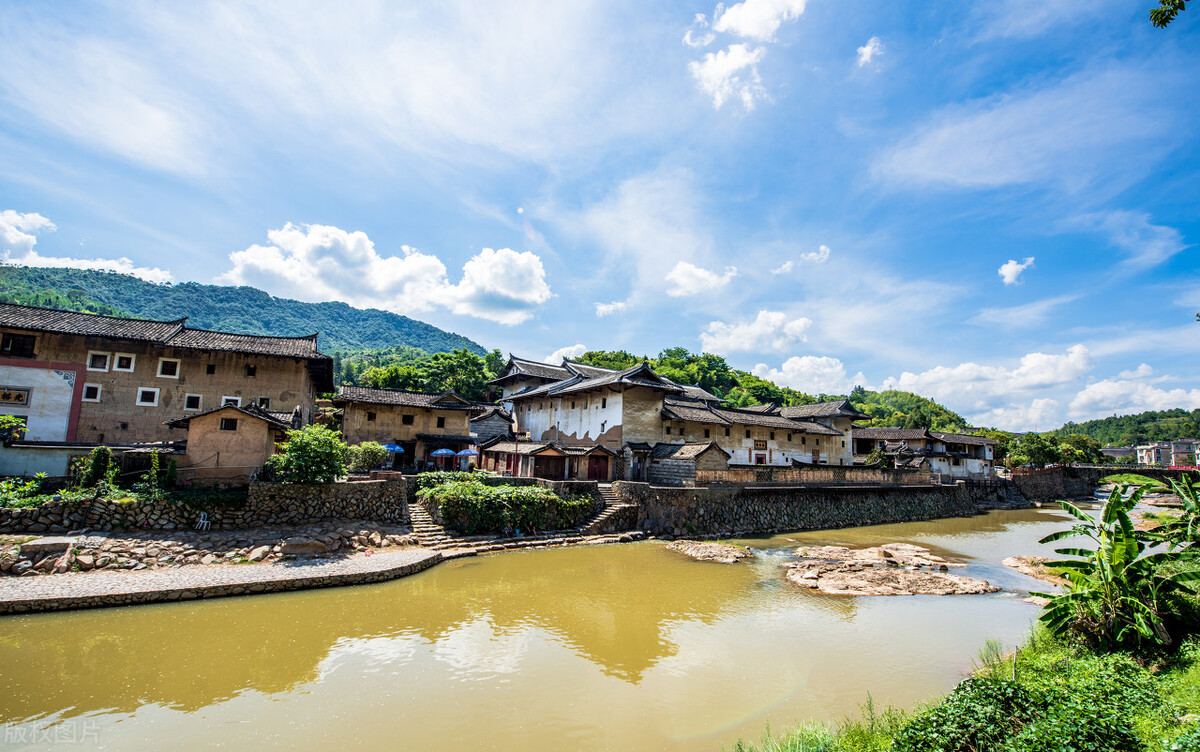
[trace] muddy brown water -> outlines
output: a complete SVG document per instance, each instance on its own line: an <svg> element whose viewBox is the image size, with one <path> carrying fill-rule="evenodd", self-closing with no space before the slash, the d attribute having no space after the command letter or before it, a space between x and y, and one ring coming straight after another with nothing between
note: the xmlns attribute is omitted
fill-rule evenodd
<svg viewBox="0 0 1200 752"><path fill-rule="evenodd" d="M979 517L781 535L741 541L761 554L749 563L724 565L691 561L656 542L521 552L451 561L407 579L376 585L184 603L4 618L0 641L0 718L5 748L62 747L125 750L146 749L715 750L808 720L831 721L856 713L866 699L907 708L947 691L969 671L986 639L1019 644L1039 611L1021 598L1042 585L999 564L1007 555L1044 553L1036 540L1067 523L1064 513L1047 509L990 513ZM797 545L876 545L888 542L913 543L970 564L956 573L988 579L1006 592L979 596L832 597L788 585L779 566Z"/></svg>

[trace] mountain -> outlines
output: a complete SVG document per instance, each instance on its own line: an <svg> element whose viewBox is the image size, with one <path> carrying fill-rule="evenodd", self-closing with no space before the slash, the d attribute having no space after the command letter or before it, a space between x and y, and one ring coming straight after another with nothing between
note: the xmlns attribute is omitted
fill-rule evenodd
<svg viewBox="0 0 1200 752"><path fill-rule="evenodd" d="M1137 414L1104 418L1079 423L1069 422L1051 434L1061 437L1071 434L1083 434L1096 439L1106 446L1124 446L1141 444L1149 442L1185 438L1195 438L1200 436L1200 409L1189 411L1179 408L1163 411L1149 411Z"/></svg>
<svg viewBox="0 0 1200 752"><path fill-rule="evenodd" d="M187 316L190 327L243 333L291 336L320 333L320 349L326 353L342 350L381 349L403 345L434 353L464 348L479 355L487 353L483 347L468 338L401 315L377 309L358 309L341 302L309 303L274 297L257 288L208 285L191 282L176 284L154 284L129 275L89 270L36 268L0 265L0 301L151 319L172 320Z"/></svg>

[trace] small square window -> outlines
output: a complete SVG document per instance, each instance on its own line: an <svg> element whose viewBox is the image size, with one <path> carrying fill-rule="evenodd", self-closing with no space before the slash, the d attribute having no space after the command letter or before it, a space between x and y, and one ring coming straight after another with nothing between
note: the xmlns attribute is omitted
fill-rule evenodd
<svg viewBox="0 0 1200 752"><path fill-rule="evenodd" d="M206 364L206 375L214 375L216 372L216 364Z"/></svg>
<svg viewBox="0 0 1200 752"><path fill-rule="evenodd" d="M793 435L790 433L788 433L787 436L787 441L790 442L792 441Z"/></svg>
<svg viewBox="0 0 1200 752"><path fill-rule="evenodd" d="M270 398L265 396L259 396L257 403L258 407L266 410L270 410L270 406L271 402Z"/></svg>
<svg viewBox="0 0 1200 752"><path fill-rule="evenodd" d="M157 406L159 397L159 388L147 388L143 387L138 389L136 404L140 406Z"/></svg>
<svg viewBox="0 0 1200 752"><path fill-rule="evenodd" d="M710 429L705 428L707 429L704 429L704 438L710 438Z"/></svg>
<svg viewBox="0 0 1200 752"><path fill-rule="evenodd" d="M136 358L135 354L121 353L117 353L115 356L112 370L122 372L132 372L135 370Z"/></svg>
<svg viewBox="0 0 1200 752"><path fill-rule="evenodd" d="M238 419L234 418L222 418L220 422L220 430L225 431L237 431Z"/></svg>
<svg viewBox="0 0 1200 752"><path fill-rule="evenodd" d="M438 417L436 423L436 428L445 428L445 417Z"/></svg>
<svg viewBox="0 0 1200 752"><path fill-rule="evenodd" d="M85 384L83 390L82 401L87 402L100 402L101 392L101 385L93 384Z"/></svg>
<svg viewBox="0 0 1200 752"><path fill-rule="evenodd" d="M241 398L237 396L222 396L222 406L231 406L240 407Z"/></svg>
<svg viewBox="0 0 1200 752"><path fill-rule="evenodd" d="M726 427L724 430L724 435L729 438L731 431L730 433L730 428Z"/></svg>
<svg viewBox="0 0 1200 752"><path fill-rule="evenodd" d="M251 378L256 377L256 372L257 368L256 365L247 364L245 367L245 376Z"/></svg>
<svg viewBox="0 0 1200 752"><path fill-rule="evenodd" d="M671 428L670 426L666 426L665 428L664 426L664 434L666 435L670 435L671 433Z"/></svg>
<svg viewBox="0 0 1200 752"><path fill-rule="evenodd" d="M119 429L122 430L128 430L129 426L128 422L120 422L119 425Z"/></svg>
<svg viewBox="0 0 1200 752"><path fill-rule="evenodd" d="M200 411L202 404L202 396L197 394L186 394L184 407L185 411Z"/></svg>
<svg viewBox="0 0 1200 752"><path fill-rule="evenodd" d="M746 429L745 434L745 438L750 440L751 436L751 431Z"/></svg>
<svg viewBox="0 0 1200 752"><path fill-rule="evenodd" d="M366 419L368 422L372 422L376 421L376 413L373 411L368 411L366 414Z"/></svg>
<svg viewBox="0 0 1200 752"><path fill-rule="evenodd" d="M606 408L606 404L607 402L606 398L602 398L601 403L601 409Z"/></svg>
<svg viewBox="0 0 1200 752"><path fill-rule="evenodd" d="M802 435L801 441L802 445L806 445L806 437L803 437Z"/></svg>
<svg viewBox="0 0 1200 752"><path fill-rule="evenodd" d="M769 438L770 440L774 440L775 439L775 435L774 432L770 432L769 434Z"/></svg>
<svg viewBox="0 0 1200 752"><path fill-rule="evenodd" d="M92 371L107 372L109 369L109 353L92 351L88 353L87 370Z"/></svg>
<svg viewBox="0 0 1200 752"><path fill-rule="evenodd" d="M575 409L576 407L576 403L577 402L573 401L571 403L571 409Z"/></svg>
<svg viewBox="0 0 1200 752"><path fill-rule="evenodd" d="M180 363L179 359L160 358L159 362L157 376L163 378L179 378Z"/></svg>
<svg viewBox="0 0 1200 752"><path fill-rule="evenodd" d="M0 345L0 354L10 357L25 358L30 358L34 357L34 350L36 339L36 335L27 335L8 333L4 333Z"/></svg>
<svg viewBox="0 0 1200 752"><path fill-rule="evenodd" d="M402 425L414 425L414 416L411 414L403 414L402 417Z"/></svg>

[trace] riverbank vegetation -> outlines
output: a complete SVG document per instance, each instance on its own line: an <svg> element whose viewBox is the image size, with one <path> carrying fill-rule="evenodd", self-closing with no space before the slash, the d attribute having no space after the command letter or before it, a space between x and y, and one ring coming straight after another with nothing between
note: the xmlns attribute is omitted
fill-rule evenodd
<svg viewBox="0 0 1200 752"><path fill-rule="evenodd" d="M424 505L436 507L444 525L466 534L514 534L571 528L580 524L594 506L594 500L588 496L572 495L561 497L547 489L536 486L486 485L481 473L440 473L441 478L426 480L428 474L419 477L418 498Z"/></svg>
<svg viewBox="0 0 1200 752"><path fill-rule="evenodd" d="M779 738L767 734L757 743L738 742L736 752L1003 752L1172 752L1200 749L1200 570L1197 489L1187 478L1169 489L1182 499L1182 514L1169 524L1145 532L1134 528L1128 514L1146 489L1118 485L1095 518L1064 502L1060 505L1078 521L1069 529L1043 538L1043 544L1082 538L1094 544L1055 549L1065 559L1048 563L1068 580L1062 593L1050 595L1039 624L1024 647L1005 656L997 643L984 647L975 671L948 695L907 713L891 709L880 713L868 702L860 718L848 719L832 727L810 724Z"/></svg>

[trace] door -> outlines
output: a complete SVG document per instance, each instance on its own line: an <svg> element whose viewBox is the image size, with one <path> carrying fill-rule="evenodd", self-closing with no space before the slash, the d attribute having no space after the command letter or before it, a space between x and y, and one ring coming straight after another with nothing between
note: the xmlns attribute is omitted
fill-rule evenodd
<svg viewBox="0 0 1200 752"><path fill-rule="evenodd" d="M587 480L594 480L603 481L608 479L608 457L594 455L589 457L588 463L587 476Z"/></svg>

